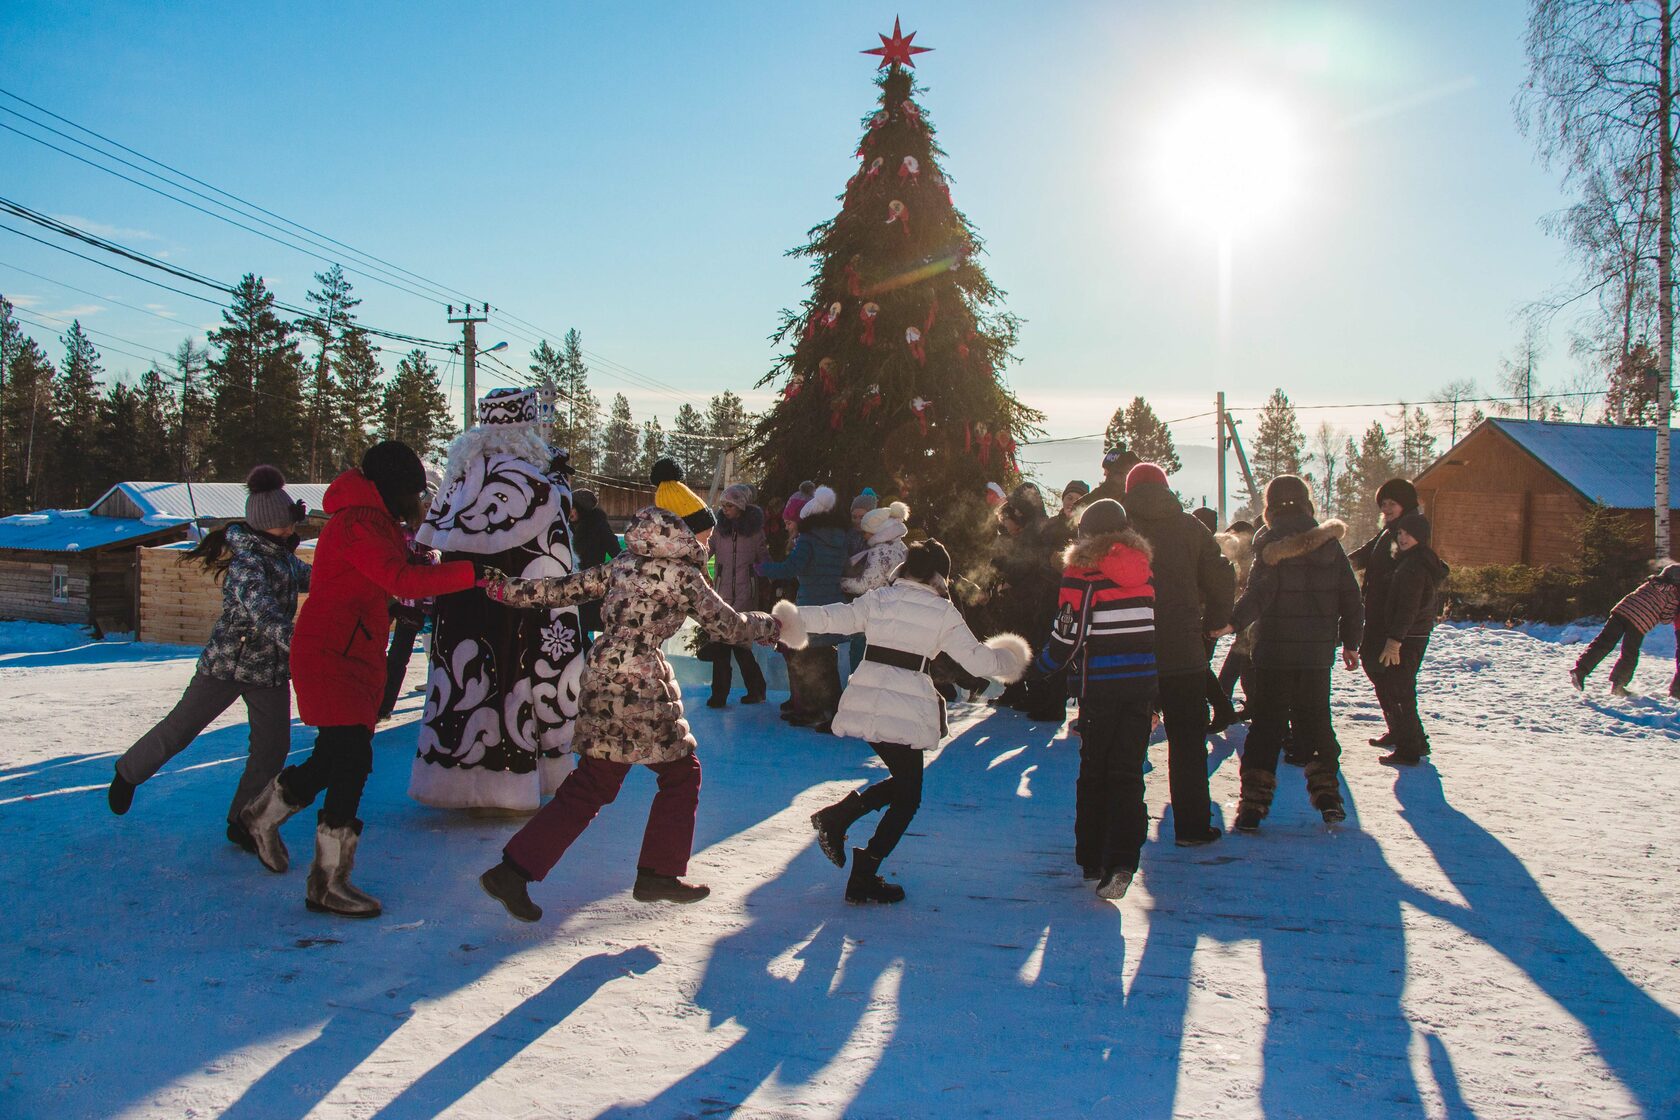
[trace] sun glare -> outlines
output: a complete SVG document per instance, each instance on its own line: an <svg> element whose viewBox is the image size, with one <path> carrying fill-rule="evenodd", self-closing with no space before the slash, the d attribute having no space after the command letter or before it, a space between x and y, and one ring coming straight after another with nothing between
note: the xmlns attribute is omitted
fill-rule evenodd
<svg viewBox="0 0 1680 1120"><path fill-rule="evenodd" d="M1162 121L1155 167L1163 197L1189 221L1223 239L1256 228L1280 216L1300 187L1300 147L1297 123L1285 104L1253 91L1211 90L1188 101Z"/></svg>

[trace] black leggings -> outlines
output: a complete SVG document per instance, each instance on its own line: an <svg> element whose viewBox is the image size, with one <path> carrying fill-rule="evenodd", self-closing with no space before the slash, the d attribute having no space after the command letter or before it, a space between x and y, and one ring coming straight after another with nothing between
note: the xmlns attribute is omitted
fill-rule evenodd
<svg viewBox="0 0 1680 1120"><path fill-rule="evenodd" d="M872 743L871 747L888 767L891 777L866 787L859 795L867 812L885 807L885 811L866 849L868 855L878 861L884 860L895 848L919 808L923 785L923 751L899 744Z"/></svg>
<svg viewBox="0 0 1680 1120"><path fill-rule="evenodd" d="M1576 668L1583 678L1589 675L1619 643L1622 648L1610 674L1611 683L1626 687L1632 680L1640 657L1641 647L1645 634L1631 626L1623 616L1612 613L1598 636L1587 646L1578 659Z"/></svg>
<svg viewBox="0 0 1680 1120"><path fill-rule="evenodd" d="M279 782L286 800L293 806L306 807L324 790L326 794L321 815L321 822L333 828L347 827L356 820L364 786L372 767L372 728L359 725L320 727L314 750L306 760L281 772Z"/></svg>

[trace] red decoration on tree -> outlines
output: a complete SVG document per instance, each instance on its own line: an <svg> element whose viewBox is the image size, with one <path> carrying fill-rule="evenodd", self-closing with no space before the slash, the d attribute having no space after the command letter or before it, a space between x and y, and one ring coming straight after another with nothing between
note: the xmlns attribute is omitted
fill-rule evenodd
<svg viewBox="0 0 1680 1120"><path fill-rule="evenodd" d="M931 295L928 313L922 329L924 334L931 332L937 317L938 307L938 294L935 292Z"/></svg>
<svg viewBox="0 0 1680 1120"><path fill-rule="evenodd" d="M930 415L932 402L919 396L914 398L910 404L910 408L916 417L920 428L921 435L926 437L929 432Z"/></svg>
<svg viewBox="0 0 1680 1120"><path fill-rule="evenodd" d="M860 408L860 417L866 419L882 404L882 397L878 384L871 384L868 389Z"/></svg>
<svg viewBox="0 0 1680 1120"><path fill-rule="evenodd" d="M877 156L872 160L864 177L866 182L872 181L878 178L884 164L884 157Z"/></svg>
<svg viewBox="0 0 1680 1120"><path fill-rule="evenodd" d="M983 422L975 424L978 433L979 453L979 460L983 466L989 466L994 443L994 436Z"/></svg>
<svg viewBox="0 0 1680 1120"><path fill-rule="evenodd" d="M1019 473L1016 457L1016 442L1006 430L996 434L995 441L998 449L1010 470Z"/></svg>
<svg viewBox="0 0 1680 1120"><path fill-rule="evenodd" d="M792 401L798 396L803 386L804 376L797 373L791 378L782 393L784 401Z"/></svg>
<svg viewBox="0 0 1680 1120"><path fill-rule="evenodd" d="M959 342L956 348L956 352L966 371L971 351L970 348L970 342L976 338L976 332L970 331L965 339Z"/></svg>
<svg viewBox="0 0 1680 1120"><path fill-rule="evenodd" d="M836 386L834 372L836 364L832 357L824 357L818 364L818 374L822 389L826 393L834 393Z"/></svg>
<svg viewBox="0 0 1680 1120"><path fill-rule="evenodd" d="M832 330L838 322L843 311L842 302L834 301L830 305L827 311L822 318L821 325L826 329Z"/></svg>
<svg viewBox="0 0 1680 1120"><path fill-rule="evenodd" d="M912 100L907 100L902 103L902 110L906 118L919 126L923 123L919 107Z"/></svg>
<svg viewBox="0 0 1680 1120"><path fill-rule="evenodd" d="M914 156L906 155L902 159L898 174L898 178L902 181L907 180L911 187L918 185L920 167L919 162Z"/></svg>
<svg viewBox="0 0 1680 1120"><path fill-rule="evenodd" d="M886 224L900 223L906 238L910 237L910 227L908 209L901 200L894 199L888 203L889 217Z"/></svg>
<svg viewBox="0 0 1680 1120"><path fill-rule="evenodd" d="M912 45L916 32L906 36L901 33L899 18L895 16L894 30L891 38L883 34L877 34L881 41L881 47L863 50L859 53L880 56L879 69L895 64L902 64L911 68L915 67L913 56L920 53L927 53L934 48L917 47Z"/></svg>
<svg viewBox="0 0 1680 1120"><path fill-rule="evenodd" d="M844 268L844 276L849 294L855 297L862 296L862 281L858 266L860 259L860 255L854 255Z"/></svg>
<svg viewBox="0 0 1680 1120"><path fill-rule="evenodd" d="M848 403L844 397L838 397L831 403L830 430L839 431L843 426L845 413Z"/></svg>
<svg viewBox="0 0 1680 1120"><path fill-rule="evenodd" d="M925 366L926 362L925 348L922 339L922 332L917 328L913 326L906 328L905 340L912 355L920 366Z"/></svg>
<svg viewBox="0 0 1680 1120"><path fill-rule="evenodd" d="M866 302L860 310L860 316L864 324L864 329L859 340L866 346L873 346L875 339L875 331L876 323L879 313L879 305L874 302Z"/></svg>

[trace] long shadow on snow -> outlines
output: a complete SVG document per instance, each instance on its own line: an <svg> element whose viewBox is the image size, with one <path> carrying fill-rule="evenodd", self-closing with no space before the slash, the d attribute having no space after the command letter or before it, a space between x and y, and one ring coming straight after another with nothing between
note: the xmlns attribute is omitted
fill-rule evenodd
<svg viewBox="0 0 1680 1120"><path fill-rule="evenodd" d="M84 645L54 650L18 652L0 655L0 670L96 665L110 663L130 664L190 659L196 661L201 652L200 647L128 642L105 642L91 641Z"/></svg>
<svg viewBox="0 0 1680 1120"><path fill-rule="evenodd" d="M104 1117L134 1106L209 1068L247 1069L249 1047L277 1047L308 1060L280 1059L285 1074L257 1078L232 1111L275 1120L304 1116L412 1016L416 1001L437 999L481 979L512 955L545 948L568 913L607 900L629 887L653 782L636 775L536 894L550 915L534 928L514 923L480 892L474 876L493 861L518 822L481 822L421 808L405 797L416 727L404 723L379 732L362 814L366 822L356 880L385 903L385 917L361 923L306 912L301 897L312 844L313 810L300 813L285 829L295 865L287 876L271 875L220 837L236 770L211 766L143 786L134 811L118 822L97 792L11 806L0 818L0 844L31 854L0 871L0 890L18 902L0 923L0 1017L31 1052L0 1081L0 1114ZM698 847L707 847L772 815L834 767L798 760L804 749L754 763L753 798L702 797ZM704 759L711 741L725 753L750 754L759 726L776 726L773 704L726 722L697 716ZM176 761L188 765L207 748L228 752L248 734L243 723L212 733ZM447 1063L422 1092L443 1095L464 1075ZM43 883L78 884L76 891L54 891L54 922L41 921ZM812 735L811 759L832 754L834 740ZM313 745L313 731L296 727L293 750Z"/></svg>
<svg viewBox="0 0 1680 1120"><path fill-rule="evenodd" d="M1424 911L1453 924L1500 952L1584 1027L1607 1066L1638 1101L1646 1116L1680 1116L1680 1018L1626 976L1588 936L1558 911L1518 857L1489 832L1445 800L1438 771L1427 765L1398 774L1395 789L1403 815L1468 904L1468 909L1420 892L1407 899Z"/></svg>
<svg viewBox="0 0 1680 1120"><path fill-rule="evenodd" d="M602 1118L732 1116L755 1091L770 1084L778 1096L798 1101L802 1089L826 1096L862 1080L845 1114L857 1118L943 1115L1088 1116L1094 1106L1128 1090L1125 1056L1108 1061L1100 1025L1122 1010L1120 977L1125 948L1116 911L1083 891L1071 855L1071 826L1060 806L1030 797L1033 786L1073 783L1075 746L1045 726L1000 712L957 735L928 767L921 814L889 864L910 895L895 907L849 908L842 900L844 877L810 847L779 876L748 896L749 924L716 945L695 1000L718 1024L732 1019L746 1032L731 1046L646 1103L609 1109ZM852 829L852 843L864 843L878 818L869 816Z"/></svg>

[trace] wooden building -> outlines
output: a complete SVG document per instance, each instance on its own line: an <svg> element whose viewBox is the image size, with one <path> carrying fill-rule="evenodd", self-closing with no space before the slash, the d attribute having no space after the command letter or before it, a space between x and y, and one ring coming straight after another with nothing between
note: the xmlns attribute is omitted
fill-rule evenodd
<svg viewBox="0 0 1680 1120"><path fill-rule="evenodd" d="M138 623L137 548L184 540L243 517L246 492L243 483L142 482L117 483L85 510L47 510L0 518L0 617L92 626L96 634L134 631ZM317 508L326 488L320 484L288 484L288 494ZM307 536L318 530L318 524L304 527ZM214 599L219 610L219 590Z"/></svg>
<svg viewBox="0 0 1680 1120"><path fill-rule="evenodd" d="M187 560L188 544L142 547L136 550L137 592L136 639L145 642L184 645L204 645L220 615L223 601L222 587L202 564ZM296 553L304 562L313 564L314 541L304 541ZM298 607L307 598L305 594L298 597Z"/></svg>
<svg viewBox="0 0 1680 1120"><path fill-rule="evenodd" d="M1652 502L1656 429L1516 420L1498 418L1480 424L1415 479L1420 499L1433 524L1433 547L1450 566L1527 565L1570 568L1578 561L1580 519L1594 504L1622 512L1643 531L1647 549L1654 549ZM1670 448L1676 467L1680 469L1680 445L1669 432ZM1670 503L1680 509L1680 488L1676 488Z"/></svg>

